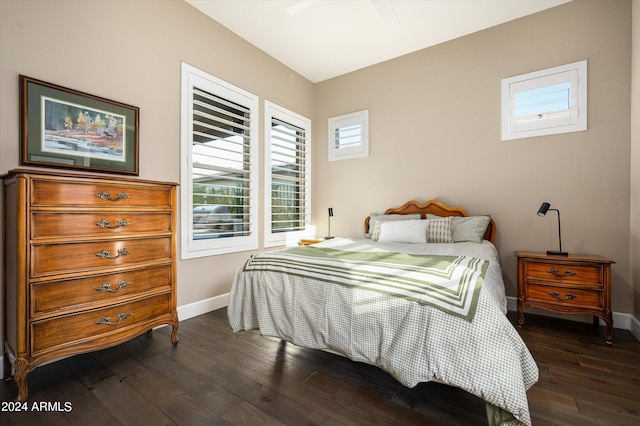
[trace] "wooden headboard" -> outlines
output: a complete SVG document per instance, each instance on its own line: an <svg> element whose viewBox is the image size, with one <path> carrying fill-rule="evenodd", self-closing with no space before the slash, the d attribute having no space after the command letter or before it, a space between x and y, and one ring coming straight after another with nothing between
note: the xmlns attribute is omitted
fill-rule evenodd
<svg viewBox="0 0 640 426"><path fill-rule="evenodd" d="M457 207L451 207L444 204L437 200L430 200L424 203L420 203L415 200L411 200L396 208L389 208L383 213L388 214L412 214L419 213L424 220L427 214L431 214L444 217L449 216L454 216L467 217L469 216L464 209ZM491 219L483 238L493 243L495 238L496 228L495 222ZM364 223L365 233L369 232L369 225L370 217L368 216Z"/></svg>

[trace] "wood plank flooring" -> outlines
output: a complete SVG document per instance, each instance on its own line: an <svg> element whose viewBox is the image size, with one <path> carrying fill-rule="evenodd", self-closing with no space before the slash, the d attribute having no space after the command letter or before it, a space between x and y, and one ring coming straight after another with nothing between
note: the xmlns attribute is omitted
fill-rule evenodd
<svg viewBox="0 0 640 426"><path fill-rule="evenodd" d="M28 376L29 396L27 412L0 412L0 425L272 425L486 425L484 402L462 390L435 383L423 383L412 389L405 388L380 369L324 352L299 348L253 332L233 334L228 325L225 308L180 323L178 347L171 346L168 327L158 329L114 348L69 358L36 369ZM533 425L640 425L640 343L627 331L614 329L614 345L605 345L601 330L594 330L590 324L527 315L524 327L519 330L540 367L540 380L528 393ZM0 382L0 402L6 410L16 394L14 381ZM515 324L515 315L508 315Z"/></svg>

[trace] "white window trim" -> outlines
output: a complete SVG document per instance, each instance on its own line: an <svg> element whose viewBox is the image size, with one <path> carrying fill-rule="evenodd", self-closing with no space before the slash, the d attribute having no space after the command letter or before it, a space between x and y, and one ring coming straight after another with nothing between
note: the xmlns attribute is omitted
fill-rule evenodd
<svg viewBox="0 0 640 426"><path fill-rule="evenodd" d="M311 224L311 120L296 113L265 100L264 133L265 182L264 187L265 200L264 217L264 243L265 247L271 247L285 245L296 245L301 238L313 237L314 233ZM271 199L272 187L271 160L271 132L272 128L271 123L272 117L276 118L298 127L306 129L306 154L305 163L306 177L305 188L307 192L305 209L306 213L304 230L278 233L272 233L271 220L272 201Z"/></svg>
<svg viewBox="0 0 640 426"><path fill-rule="evenodd" d="M508 78L502 79L502 141L587 130L587 60L573 63ZM572 98L575 98L576 107L569 116L562 118L547 117L526 124L518 123L515 116L515 94L532 88L543 87L559 82L571 82Z"/></svg>
<svg viewBox="0 0 640 426"><path fill-rule="evenodd" d="M332 117L328 119L328 160L331 161L357 158L368 157L369 153L369 110L363 110L343 115ZM357 146L337 149L335 146L334 134L337 129L358 124L362 127L361 140Z"/></svg>
<svg viewBox="0 0 640 426"><path fill-rule="evenodd" d="M258 243L258 157L259 100L257 96L183 62L181 72L181 172L180 199L181 217L180 222L181 258L186 259L258 249ZM250 177L250 235L246 236L214 239L195 240L192 233L193 227L193 200L192 191L193 187L192 172L192 134L193 122L192 91L194 86L214 92L218 95L242 104L250 108L252 117L250 124Z"/></svg>

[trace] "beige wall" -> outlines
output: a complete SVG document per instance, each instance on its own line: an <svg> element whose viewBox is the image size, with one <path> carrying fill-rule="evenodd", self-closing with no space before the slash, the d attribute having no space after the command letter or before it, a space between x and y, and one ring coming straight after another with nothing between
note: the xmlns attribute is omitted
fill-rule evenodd
<svg viewBox="0 0 640 426"><path fill-rule="evenodd" d="M631 314L633 290L629 276L630 102L631 1L577 1L321 83L317 85L314 158L314 211L322 235L327 206L334 207L333 235L353 235L361 233L362 219L372 211L381 211L414 198L423 201L433 198L466 208L470 214L491 214L497 223L497 239L509 296L516 296L514 249L536 250L557 249L557 229L555 215L540 218L535 213L543 200L562 211L563 248L571 252L597 253L617 261L613 268L613 310ZM501 142L500 82L502 78L581 60L588 59L589 131ZM370 157L362 159L326 162L326 118L368 108L370 113Z"/></svg>
<svg viewBox="0 0 640 426"><path fill-rule="evenodd" d="M180 178L180 78L181 60L260 96L260 104L266 99L311 118L313 114L313 84L218 24L182 0L73 1L57 0L0 0L0 174L18 166L19 140L18 73L140 107L140 178L178 182ZM235 269L247 258L247 253L241 253L178 262L178 306L228 293Z"/></svg>

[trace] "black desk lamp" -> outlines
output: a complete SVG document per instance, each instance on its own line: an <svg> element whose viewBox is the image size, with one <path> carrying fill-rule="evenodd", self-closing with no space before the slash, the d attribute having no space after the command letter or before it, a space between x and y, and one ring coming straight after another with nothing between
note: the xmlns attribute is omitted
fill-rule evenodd
<svg viewBox="0 0 640 426"><path fill-rule="evenodd" d="M552 210L557 212L558 222L559 246L559 251L554 251L548 250L547 253L549 255L568 256L568 252L562 251L561 230L560 212L558 209L554 209L550 208L550 203L544 201L538 210L537 215L542 217L545 216L548 210Z"/></svg>
<svg viewBox="0 0 640 426"><path fill-rule="evenodd" d="M331 235L330 225L331 223L331 217L333 217L333 208L329 207L331 208L328 208L328 236L325 237L325 239L329 239L333 238Z"/></svg>

